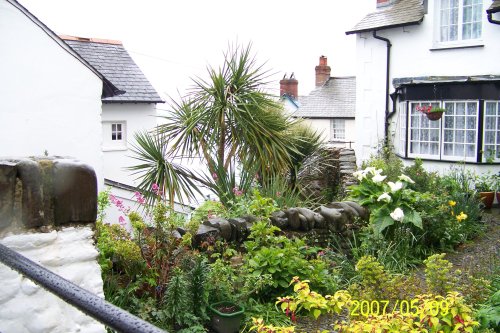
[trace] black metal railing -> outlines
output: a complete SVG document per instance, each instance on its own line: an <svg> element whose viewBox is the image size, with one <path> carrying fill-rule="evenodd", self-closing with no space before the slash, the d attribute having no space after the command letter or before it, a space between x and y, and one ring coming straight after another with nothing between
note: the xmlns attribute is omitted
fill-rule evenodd
<svg viewBox="0 0 500 333"><path fill-rule="evenodd" d="M107 326L119 332L128 333L165 333L167 332L119 308L99 297L54 273L35 263L29 259L1 244L0 245L0 262L20 273L73 306Z"/></svg>

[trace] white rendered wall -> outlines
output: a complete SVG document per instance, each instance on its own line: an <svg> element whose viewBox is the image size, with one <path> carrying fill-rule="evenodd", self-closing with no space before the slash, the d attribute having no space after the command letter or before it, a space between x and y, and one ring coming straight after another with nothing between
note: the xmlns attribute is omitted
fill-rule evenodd
<svg viewBox="0 0 500 333"><path fill-rule="evenodd" d="M492 3L488 0L483 0L482 40L475 44L485 46L471 48L453 49L432 49L437 47L434 34L435 9L436 1L429 0L428 11L422 23L417 25L377 31L377 35L388 38L392 42L390 73L390 93L395 92L392 83L393 78L428 76L454 76L485 75L489 74L500 75L500 25L495 25L488 22L485 11ZM356 117L357 129L356 152L358 163L375 153L378 145L384 137L385 87L386 63L386 43L373 38L372 32L357 34L357 69L356 78L357 88ZM441 164L440 169L448 167L447 163L436 163ZM392 111L392 100L389 107ZM393 117L393 122L398 117Z"/></svg>
<svg viewBox="0 0 500 333"><path fill-rule="evenodd" d="M105 136L102 149L104 153L104 178L132 186L136 186L139 182L135 181L136 176L132 176L130 171L125 168L141 163L139 161L132 158L132 153L131 149L134 142L134 133L141 131L153 129L156 125L157 121L155 104L144 103L138 104L103 104L102 108L103 136ZM105 138L111 134L106 130L112 122L126 122L125 131L126 130L124 146L112 146L105 143L109 141Z"/></svg>
<svg viewBox="0 0 500 333"><path fill-rule="evenodd" d="M304 123L308 125L322 135L322 140L326 142L333 140L332 135L332 126L331 119L307 118L303 118ZM353 119L345 119L345 139L341 141L350 142L355 142L356 137L355 120ZM334 146L345 147L349 148L349 144L339 143L334 144ZM334 141L340 141L339 139Z"/></svg>
<svg viewBox="0 0 500 333"><path fill-rule="evenodd" d="M61 333L84 332L89 333L106 332L104 326L21 275L0 263L0 331L4 333ZM93 230L89 227L71 227L47 233L29 233L7 236L0 240L0 243L20 253L28 258L81 287L99 296L104 298L100 266L96 260L98 253L93 244Z"/></svg>
<svg viewBox="0 0 500 333"><path fill-rule="evenodd" d="M4 0L0 0L0 143L0 156L16 156L43 155L46 150L51 155L72 156L92 166L96 171L99 187L103 186L103 165L101 147L101 102L102 82L95 74L61 46L20 11Z"/></svg>

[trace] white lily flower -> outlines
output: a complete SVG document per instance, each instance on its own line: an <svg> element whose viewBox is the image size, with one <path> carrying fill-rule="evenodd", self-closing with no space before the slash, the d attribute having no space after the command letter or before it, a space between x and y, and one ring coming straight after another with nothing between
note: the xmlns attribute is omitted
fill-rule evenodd
<svg viewBox="0 0 500 333"><path fill-rule="evenodd" d="M379 196L377 200L378 202L382 201L389 202L392 200L391 196L386 192L383 193L383 194Z"/></svg>
<svg viewBox="0 0 500 333"><path fill-rule="evenodd" d="M360 182L361 181L365 178L365 175L363 171L357 171L353 173L353 176L357 178Z"/></svg>
<svg viewBox="0 0 500 333"><path fill-rule="evenodd" d="M415 182L409 177L403 174L401 174L398 178L402 181L404 181L408 183L414 184Z"/></svg>
<svg viewBox="0 0 500 333"><path fill-rule="evenodd" d="M389 186L391 190L391 192L396 192L403 188L403 183L402 183L398 181L399 182L393 183L394 182L389 182L387 183Z"/></svg>
<svg viewBox="0 0 500 333"><path fill-rule="evenodd" d="M366 168L365 168L364 172L366 173L364 174L371 173L373 175L377 174L376 173L376 168L374 167L368 167Z"/></svg>
<svg viewBox="0 0 500 333"><path fill-rule="evenodd" d="M398 207L391 213L390 214L391 218L396 221L402 222L402 221L404 218L404 214L403 210Z"/></svg>
<svg viewBox="0 0 500 333"><path fill-rule="evenodd" d="M375 183L379 183L383 181L387 176L383 176L379 174L376 174L372 179Z"/></svg>

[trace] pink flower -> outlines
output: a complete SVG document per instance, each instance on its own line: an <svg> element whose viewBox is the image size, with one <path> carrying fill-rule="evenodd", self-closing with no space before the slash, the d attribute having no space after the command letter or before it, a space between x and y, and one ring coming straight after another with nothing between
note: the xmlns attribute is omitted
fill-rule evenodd
<svg viewBox="0 0 500 333"><path fill-rule="evenodd" d="M239 196L243 195L243 191L239 190L239 188L238 187L234 187L233 189L233 193L237 196Z"/></svg>
<svg viewBox="0 0 500 333"><path fill-rule="evenodd" d="M278 198L281 197L281 192L278 191L276 194L276 195Z"/></svg>
<svg viewBox="0 0 500 333"><path fill-rule="evenodd" d="M139 192L135 192L134 196L136 197L136 201L140 204L144 204L145 203L145 199L141 193Z"/></svg>
<svg viewBox="0 0 500 333"><path fill-rule="evenodd" d="M212 173L212 177L215 181L216 179L217 181L218 177L216 173Z"/></svg>
<svg viewBox="0 0 500 333"><path fill-rule="evenodd" d="M158 184L154 183L152 186L152 191L157 195L161 195L162 193L162 191L160 191L160 188Z"/></svg>
<svg viewBox="0 0 500 333"><path fill-rule="evenodd" d="M118 221L120 225L124 226L126 223L125 218L123 216L119 216L119 217Z"/></svg>
<svg viewBox="0 0 500 333"><path fill-rule="evenodd" d="M117 200L115 196L111 194L109 196L109 201L110 199L111 203L116 204L116 200Z"/></svg>

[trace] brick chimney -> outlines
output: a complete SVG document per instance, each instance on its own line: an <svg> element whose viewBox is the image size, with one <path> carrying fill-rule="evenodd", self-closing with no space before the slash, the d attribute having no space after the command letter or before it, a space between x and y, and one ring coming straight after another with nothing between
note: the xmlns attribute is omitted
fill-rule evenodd
<svg viewBox="0 0 500 333"><path fill-rule="evenodd" d="M323 85L330 77L331 70L330 66L327 65L327 57L323 56L322 55L319 59L319 66L315 66L316 76L316 87L319 87Z"/></svg>
<svg viewBox="0 0 500 333"><path fill-rule="evenodd" d="M286 72L282 80L280 80L280 96L282 96L285 94L296 100L298 97L298 81L294 78L294 73L291 74L289 78L287 78Z"/></svg>

